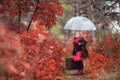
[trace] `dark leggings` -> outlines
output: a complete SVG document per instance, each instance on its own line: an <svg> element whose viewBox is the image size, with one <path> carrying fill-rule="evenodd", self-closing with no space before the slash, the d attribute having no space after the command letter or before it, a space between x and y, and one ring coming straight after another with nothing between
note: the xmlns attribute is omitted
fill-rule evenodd
<svg viewBox="0 0 120 80"><path fill-rule="evenodd" d="M83 62L84 61L78 61L74 63L76 63L76 67L77 65L79 70L83 70L84 67Z"/></svg>

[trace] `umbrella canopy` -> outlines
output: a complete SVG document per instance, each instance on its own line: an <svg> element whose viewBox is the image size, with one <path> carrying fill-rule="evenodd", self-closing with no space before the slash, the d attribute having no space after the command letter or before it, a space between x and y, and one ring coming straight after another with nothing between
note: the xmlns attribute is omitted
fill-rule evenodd
<svg viewBox="0 0 120 80"><path fill-rule="evenodd" d="M93 24L91 20L85 17L79 16L75 17L74 17L69 20L65 25L64 29L71 30L96 30L96 28L94 24Z"/></svg>

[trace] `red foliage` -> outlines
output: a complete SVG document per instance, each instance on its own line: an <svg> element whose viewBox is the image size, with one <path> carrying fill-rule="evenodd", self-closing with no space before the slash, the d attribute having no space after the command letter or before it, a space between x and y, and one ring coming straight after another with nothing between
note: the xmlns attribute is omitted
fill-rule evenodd
<svg viewBox="0 0 120 80"><path fill-rule="evenodd" d="M64 53L62 49L59 44L57 44L52 36L49 35L49 36L44 33L44 31L40 32L42 31L38 29L36 31L35 29L36 33L38 30L39 34L36 34L38 35L40 34L42 36L38 37L37 38L34 36L30 36L33 35L32 32L34 33L34 31L35 30L32 30L27 33L26 32L22 34L21 33L22 39L22 44L23 42L25 47L24 57L26 56L26 59L25 60L31 64L33 69L32 71L33 71L35 75L33 76L36 77L38 79L42 79L42 80L50 78L48 79L52 79L56 77L56 75L60 74L63 66L62 54ZM43 36L44 37L43 40L41 40L42 38L40 37ZM49 34L48 32L47 34ZM39 70L41 71L38 71Z"/></svg>
<svg viewBox="0 0 120 80"><path fill-rule="evenodd" d="M59 0L39 1L41 0L36 1L26 0L2 0L0 4L0 19L3 20L8 24L7 27L11 27L9 28L15 31L20 32L22 33L18 34L9 30L2 27L0 27L0 67L2 70L3 66L5 67L4 71L0 72L1 73L7 73L3 75L6 76L6 74L10 75L14 80L22 80L39 79L41 80L52 79L50 80L55 79L56 76L61 73L64 67L62 57L64 53L63 49L60 45L60 43L57 43L47 30L45 27L49 28L56 23L56 21L58 18L58 16L62 16L63 12L62 8L59 3ZM28 18L28 13L33 13L31 17L30 23L35 22L37 22L38 23L34 26L32 26L37 28L35 30L31 30L28 32L24 32L26 31L28 26L26 26L20 21L24 18ZM44 27L43 25L44 23Z"/></svg>
<svg viewBox="0 0 120 80"><path fill-rule="evenodd" d="M98 19L94 19L94 22L95 24L99 24L100 22Z"/></svg>
<svg viewBox="0 0 120 80"><path fill-rule="evenodd" d="M115 36L107 36L105 40L98 41L98 44L97 41L95 45L94 45L95 47L93 51L90 51L90 57L87 61L86 66L87 66L87 70L90 71L92 77L93 75L95 78L96 73L102 72L100 71L103 69L105 69L107 72L112 73L113 71L116 72L120 72L119 66L120 64L119 60L120 62L120 56L119 51L120 53L119 35L117 38L115 34Z"/></svg>
<svg viewBox="0 0 120 80"><path fill-rule="evenodd" d="M116 37L114 36L110 36L112 35L108 36L104 39L106 40L97 41L95 45L93 46L95 46L94 51L98 51L97 52L107 56L111 56L108 54L113 53L112 55L115 53L120 51L120 45L119 40L120 42L119 37L114 38ZM99 44L100 43L102 44Z"/></svg>
<svg viewBox="0 0 120 80"><path fill-rule="evenodd" d="M11 21L11 23L9 23L10 25L15 24L20 25L15 27L17 28L17 30L21 29L20 27L21 24L20 19L23 18L21 19L26 18L28 18L28 16L32 19L29 21L33 22L37 21L41 24L44 24L45 26L45 27L49 28L56 23L56 21L58 18L58 16L62 16L63 12L63 10L59 3L59 0L55 0L41 1L38 0L38 3L37 1L29 0L30 1L24 0L3 0L1 4L0 5L0 14L1 19L5 19L9 22L10 19ZM31 16L29 16L29 13L31 13ZM27 25L26 27L28 27Z"/></svg>
<svg viewBox="0 0 120 80"><path fill-rule="evenodd" d="M8 68L9 73L14 74L19 74L18 70L12 65L9 65Z"/></svg>
<svg viewBox="0 0 120 80"><path fill-rule="evenodd" d="M90 52L90 56L89 61L90 64L87 63L87 65L90 69L90 70L94 71L92 70L96 70L110 65L108 64L110 60L109 58L102 55L98 53Z"/></svg>
<svg viewBox="0 0 120 80"><path fill-rule="evenodd" d="M64 53L63 49L60 45L60 43L56 43L56 42L52 36L50 34L49 36L45 34L45 33L42 34L39 29L35 30L32 30L28 32L20 33L22 34L17 34L8 30L9 34L7 34L6 29L2 28L0 28L1 32L0 37L0 49L2 50L0 56L1 54L0 61L0 67L5 66L5 70L8 72L6 73L13 76L11 77L15 79L13 80L20 80L25 78L25 80L34 79L32 78L37 79L45 80L48 79L55 79L56 76L62 73L64 66L63 62L62 57ZM45 38L40 38L42 37L38 35L41 35ZM0 73L2 73L1 71ZM44 29L43 31L44 32ZM5 63L7 64L4 64Z"/></svg>

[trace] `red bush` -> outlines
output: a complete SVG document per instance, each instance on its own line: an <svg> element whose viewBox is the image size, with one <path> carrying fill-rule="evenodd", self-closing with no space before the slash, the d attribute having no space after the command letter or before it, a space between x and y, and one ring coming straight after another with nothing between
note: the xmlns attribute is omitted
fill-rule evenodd
<svg viewBox="0 0 120 80"><path fill-rule="evenodd" d="M8 75L12 75L12 78L15 80L19 80L23 79L27 80L32 79L38 79L42 80L51 79L55 79L56 76L62 73L64 66L62 57L64 53L63 49L60 44L61 43L56 43L56 42L52 36L47 32L47 33L44 31L41 33L39 29L37 30L32 30L28 32L20 33L22 34L17 34L8 30L4 29L5 28L0 27L1 32L0 33L0 50L1 48L0 67L2 67L2 69L5 65L5 71ZM45 38L41 38L42 35ZM8 79L10 76L7 77L5 74L4 77L5 75ZM1 74L5 72L3 71L4 72L0 72ZM47 35L49 34L49 36ZM4 64L5 63L7 64Z"/></svg>

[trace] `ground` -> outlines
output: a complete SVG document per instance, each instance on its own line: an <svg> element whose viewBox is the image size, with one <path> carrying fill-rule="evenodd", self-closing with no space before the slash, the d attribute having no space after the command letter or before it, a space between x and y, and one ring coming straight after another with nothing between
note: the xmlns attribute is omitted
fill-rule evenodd
<svg viewBox="0 0 120 80"><path fill-rule="evenodd" d="M84 72L84 74L82 75L75 75L73 74L77 71L75 70L66 70L64 74L56 79L57 80L94 80L96 78L88 76L90 73Z"/></svg>

